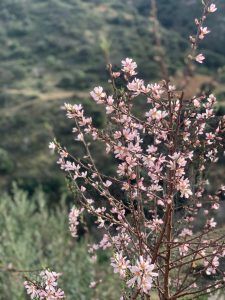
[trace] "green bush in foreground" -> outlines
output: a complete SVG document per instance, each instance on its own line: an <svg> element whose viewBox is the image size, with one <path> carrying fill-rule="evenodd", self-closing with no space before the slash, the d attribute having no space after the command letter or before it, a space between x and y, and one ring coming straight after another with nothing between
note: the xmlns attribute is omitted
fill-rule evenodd
<svg viewBox="0 0 225 300"><path fill-rule="evenodd" d="M23 274L34 276L39 273L14 272L14 270L38 270L48 267L57 271L63 272L61 279L60 285L64 290L68 299L118 299L117 291L116 287L117 283L107 268L103 257L98 260L102 262L93 263L87 253L87 242L85 237L77 243L70 236L68 232L67 207L63 198L54 210L48 210L46 198L42 191L38 190L32 197L28 197L28 194L14 186L12 195L4 195L0 196L0 210L1 214L0 223L1 230L0 235L0 299L8 300L17 299L15 300L26 299L26 294L22 282L24 281ZM98 280L98 276L107 278L106 282L98 285L96 289L89 289L90 282Z"/></svg>

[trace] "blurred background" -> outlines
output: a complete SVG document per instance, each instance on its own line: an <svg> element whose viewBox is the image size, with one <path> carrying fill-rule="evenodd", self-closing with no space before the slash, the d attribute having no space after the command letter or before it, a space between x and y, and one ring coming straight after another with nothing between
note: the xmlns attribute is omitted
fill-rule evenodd
<svg viewBox="0 0 225 300"><path fill-rule="evenodd" d="M0 0L0 172L0 272L0 299L26 299L21 282L21 276L13 269L28 270L51 266L58 271L64 272L62 285L69 299L119 299L116 290L117 280L106 267L107 258L103 254L97 264L93 265L85 250L89 240L74 242L68 235L67 212L72 203L72 197L67 191L65 180L56 163L56 156L49 154L48 143L55 137L65 145L74 149L71 125L60 108L64 102L83 104L98 126L104 126L105 119L101 109L90 100L89 91L95 86L107 84L106 64L110 62L119 68L121 59L131 56L139 66L139 77L152 82L161 78L160 59L164 58L173 82L178 84L181 79L185 54L189 46L188 37L195 32L194 18L201 15L201 0L157 0L158 21L149 0ZM218 11L208 19L207 25L212 32L200 46L207 58L205 65L199 67L186 88L186 93L214 92L218 98L217 115L223 115L225 110L225 2L215 1ZM109 273L108 280L106 289L103 283L91 292L88 288L90 281ZM112 163L97 150L95 154L96 161L99 157L109 173L113 167ZM213 174L215 180L224 176L224 168L219 164ZM158 45L155 28L161 41Z"/></svg>

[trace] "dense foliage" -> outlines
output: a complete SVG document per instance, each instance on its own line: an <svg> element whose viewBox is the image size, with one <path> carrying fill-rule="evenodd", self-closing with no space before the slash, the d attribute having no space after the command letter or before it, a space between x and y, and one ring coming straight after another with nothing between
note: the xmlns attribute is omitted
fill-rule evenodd
<svg viewBox="0 0 225 300"><path fill-rule="evenodd" d="M91 258L87 253L87 244L88 240L84 237L78 242L72 241L68 231L67 208L65 204L65 199L61 199L57 207L53 210L47 209L47 199L45 194L39 188L33 197L29 197L25 191L19 190L15 185L11 194L0 195L0 209L1 213L0 226L1 227L0 236L0 298L6 300L16 299L17 300L26 300L25 291L23 287L24 275L35 278L38 271L33 273L32 270L40 270L43 268L52 268L63 273L61 277L60 284L65 291L68 299L76 299L80 300L97 298L100 299L116 299L117 295L117 290L113 288L118 283L112 275L112 271L108 269L105 262L107 257L102 255L96 263L92 262ZM107 282L98 286L94 289L90 289L89 286L92 281L98 282L98 277L107 275ZM104 287L107 283L107 289Z"/></svg>

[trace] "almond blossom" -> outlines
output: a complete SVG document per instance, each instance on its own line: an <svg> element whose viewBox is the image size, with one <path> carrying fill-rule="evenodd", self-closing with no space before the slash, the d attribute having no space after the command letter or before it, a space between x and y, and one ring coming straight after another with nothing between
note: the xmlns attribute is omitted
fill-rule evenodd
<svg viewBox="0 0 225 300"><path fill-rule="evenodd" d="M144 92L144 81L137 78L136 77L133 81L128 83L127 86L128 90L135 92L136 92L135 95L139 95L143 90Z"/></svg>
<svg viewBox="0 0 225 300"><path fill-rule="evenodd" d="M204 261L204 265L206 268L206 273L207 275L216 274L217 268L219 265L219 259L216 255L212 260L211 262L207 260Z"/></svg>
<svg viewBox="0 0 225 300"><path fill-rule="evenodd" d="M205 58L205 56L201 53L199 54L195 57L195 59L196 61L201 64L204 62Z"/></svg>
<svg viewBox="0 0 225 300"><path fill-rule="evenodd" d="M205 35L209 33L210 33L210 29L209 31L207 27L200 27L200 30L199 39L202 39L200 40L204 39Z"/></svg>
<svg viewBox="0 0 225 300"><path fill-rule="evenodd" d="M119 273L122 278L124 278L126 277L126 273L129 267L129 260L127 260L125 256L124 258L122 253L116 253L114 257L112 258L111 259L111 265L114 269L115 274L116 273Z"/></svg>
<svg viewBox="0 0 225 300"><path fill-rule="evenodd" d="M189 198L189 196L191 196L193 194L190 188L189 178L188 180L188 178L184 179L183 176L181 179L180 177L178 184L177 183L177 188L180 192L181 193L181 197Z"/></svg>
<svg viewBox="0 0 225 300"><path fill-rule="evenodd" d="M93 91L90 92L90 94L95 101L99 104L100 104L104 102L104 98L106 97L106 93L104 92L102 87L100 85L99 87L95 87Z"/></svg>
<svg viewBox="0 0 225 300"><path fill-rule="evenodd" d="M132 60L134 59L128 58L124 59L126 60L122 60L122 68L123 66L122 71L124 72L130 76L133 76L137 74L135 71L135 70L137 67L137 65L135 61Z"/></svg>
<svg viewBox="0 0 225 300"><path fill-rule="evenodd" d="M27 294L31 297L29 298L34 299L38 297L40 292L36 285L27 281L25 281L24 284L25 290L26 288Z"/></svg>
<svg viewBox="0 0 225 300"><path fill-rule="evenodd" d="M78 209L75 207L73 207L70 212L69 215L69 227L72 237L77 237L77 227L79 224L79 223L78 219L83 210L84 209Z"/></svg>
<svg viewBox="0 0 225 300"><path fill-rule="evenodd" d="M54 142L50 142L49 145L49 149L55 150L56 146Z"/></svg>
<svg viewBox="0 0 225 300"><path fill-rule="evenodd" d="M51 300L55 300L64 299L65 297L64 291L63 291L59 288L58 287L58 283L57 281L61 273L51 272L48 270L43 270L39 275L40 279L41 280L36 282L30 281L26 281L25 280L24 285L27 291L27 294L30 295L31 299L38 299L43 300L41 299Z"/></svg>
<svg viewBox="0 0 225 300"><path fill-rule="evenodd" d="M214 13L217 9L216 5L214 3L210 4L210 6L208 8L208 12L210 13Z"/></svg>
<svg viewBox="0 0 225 300"><path fill-rule="evenodd" d="M179 248L179 252L181 256L186 255L189 249L189 245L187 244L182 244Z"/></svg>
<svg viewBox="0 0 225 300"><path fill-rule="evenodd" d="M144 259L143 256L140 256L135 265L130 267L130 270L133 276L127 283L128 286L133 286L136 281L138 288L140 288L144 293L148 294L152 287L153 278L158 276L158 272L153 272L155 265L151 264L151 260L150 258Z"/></svg>

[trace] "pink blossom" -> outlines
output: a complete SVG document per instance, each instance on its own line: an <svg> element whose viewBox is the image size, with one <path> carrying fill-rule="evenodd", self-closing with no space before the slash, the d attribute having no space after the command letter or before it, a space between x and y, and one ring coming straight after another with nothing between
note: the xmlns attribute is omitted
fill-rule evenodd
<svg viewBox="0 0 225 300"><path fill-rule="evenodd" d="M106 97L106 93L104 92L102 87L100 85L99 87L95 87L93 91L90 92L90 94L95 101L99 104L104 103L105 97Z"/></svg>
<svg viewBox="0 0 225 300"><path fill-rule="evenodd" d="M99 244L99 248L102 248L104 250L110 247L111 247L112 244L111 243L108 235L106 234L105 233L100 243Z"/></svg>
<svg viewBox="0 0 225 300"><path fill-rule="evenodd" d="M162 224L163 224L163 220L158 218L154 218L151 222L148 223L150 224L146 224L147 227L154 231L159 230Z"/></svg>
<svg viewBox="0 0 225 300"><path fill-rule="evenodd" d="M128 264L130 263L129 260L128 261L126 257L123 257L122 251L121 253L116 253L114 257L112 258L111 259L111 265L114 269L114 273L119 273L122 278L125 278L127 270L128 269L130 265Z"/></svg>
<svg viewBox="0 0 225 300"><path fill-rule="evenodd" d="M200 30L199 39L202 39L200 40L204 39L205 35L209 33L210 33L210 32L207 27L200 27Z"/></svg>
<svg viewBox="0 0 225 300"><path fill-rule="evenodd" d="M196 17L195 19L195 24L198 26L200 24L198 19Z"/></svg>
<svg viewBox="0 0 225 300"><path fill-rule="evenodd" d="M217 9L216 5L212 3L208 8L208 12L210 13L214 13Z"/></svg>
<svg viewBox="0 0 225 300"><path fill-rule="evenodd" d="M210 218L212 219L208 220L206 226L211 228L215 228L217 224L214 220L214 218Z"/></svg>
<svg viewBox="0 0 225 300"><path fill-rule="evenodd" d="M81 134L78 134L76 140L79 141L83 141L84 140L84 136L83 133L79 133Z"/></svg>
<svg viewBox="0 0 225 300"><path fill-rule="evenodd" d="M178 184L177 183L177 188L180 192L181 193L181 197L190 198L188 197L192 195L192 192L190 188L190 184L188 178L184 179L183 176L181 179L180 177Z"/></svg>
<svg viewBox="0 0 225 300"><path fill-rule="evenodd" d="M150 109L148 113L146 113L147 118L148 116L148 121L155 120L159 121L160 120L166 117L169 114L166 112L164 112L160 110L158 110L155 108L151 109Z"/></svg>
<svg viewBox="0 0 225 300"><path fill-rule="evenodd" d="M133 76L137 74L135 71L135 70L137 67L136 61L135 63L133 60L134 59L127 58L124 60L122 60L122 71L130 76Z"/></svg>
<svg viewBox="0 0 225 300"><path fill-rule="evenodd" d="M206 260L204 261L204 265L206 268L206 273L207 275L216 274L217 267L219 266L219 259L216 255L212 260L210 263L208 260Z"/></svg>
<svg viewBox="0 0 225 300"><path fill-rule="evenodd" d="M179 248L179 252L181 256L186 255L189 249L189 245L185 243L186 244L182 244Z"/></svg>
<svg viewBox="0 0 225 300"><path fill-rule="evenodd" d="M65 294L64 291L63 291L59 288L56 292L55 290L55 295L54 295L56 299L57 300L57 299L61 299L65 298Z"/></svg>
<svg viewBox="0 0 225 300"><path fill-rule="evenodd" d="M120 77L120 72L113 72L112 74L114 78L116 78Z"/></svg>
<svg viewBox="0 0 225 300"><path fill-rule="evenodd" d="M151 90L152 96L152 97L156 99L160 99L161 95L163 94L163 90L161 85L156 83L154 84L147 85L149 86L147 87Z"/></svg>
<svg viewBox="0 0 225 300"><path fill-rule="evenodd" d="M105 187L108 187L112 185L112 182L108 180L106 180L106 182L104 184Z"/></svg>
<svg viewBox="0 0 225 300"><path fill-rule="evenodd" d="M142 255L140 256L135 265L130 267L130 270L133 275L133 277L126 283L129 287L134 285L136 283L138 288L140 288L144 293L148 294L152 287L153 277L157 277L159 273L153 272L155 265L150 263L152 262L151 261L149 257L145 260Z"/></svg>
<svg viewBox="0 0 225 300"><path fill-rule="evenodd" d="M188 229L189 228L184 228L180 234L178 235L181 237L192 236L193 234L192 230Z"/></svg>
<svg viewBox="0 0 225 300"><path fill-rule="evenodd" d="M198 54L195 58L195 59L198 63L202 64L205 59L205 56L204 55L200 53L201 54Z"/></svg>
<svg viewBox="0 0 225 300"><path fill-rule="evenodd" d="M59 288L58 287L58 283L57 281L61 273L51 272L49 270L45 270L40 273L40 282L37 282L37 284L28 281L24 282L25 287L27 290L27 294L30 295L31 299L35 299L33 298L40 299L53 300L64 299L65 297L64 291L63 291Z"/></svg>
<svg viewBox="0 0 225 300"><path fill-rule="evenodd" d="M140 94L143 91L144 87L144 81L136 78L131 82L130 81L127 85L127 88L131 91L137 92L136 93L136 95Z"/></svg>
<svg viewBox="0 0 225 300"><path fill-rule="evenodd" d="M79 223L78 219L83 210L84 209L78 209L75 207L73 207L70 212L69 215L69 227L72 237L77 237L77 227L79 224Z"/></svg>
<svg viewBox="0 0 225 300"><path fill-rule="evenodd" d="M49 145L49 149L52 149L54 151L56 147L55 143L54 142L50 142Z"/></svg>
<svg viewBox="0 0 225 300"><path fill-rule="evenodd" d="M194 106L198 108L201 106L200 103L199 99L195 98L193 101Z"/></svg>
<svg viewBox="0 0 225 300"><path fill-rule="evenodd" d="M114 101L113 97L112 96L108 96L107 101L108 105L111 105L109 106L113 105Z"/></svg>
<svg viewBox="0 0 225 300"><path fill-rule="evenodd" d="M59 274L55 272L51 272L47 270L46 270L42 272L41 271L40 275L44 281L45 285L45 290L48 291L55 292L55 291L57 284L57 280L60 275L61 274Z"/></svg>
<svg viewBox="0 0 225 300"><path fill-rule="evenodd" d="M121 138L122 134L120 131L116 131L114 134L114 138L117 139Z"/></svg>
<svg viewBox="0 0 225 300"><path fill-rule="evenodd" d="M33 299L37 297L38 297L40 291L38 289L34 284L26 281L25 280L24 285L27 291L27 294L30 295L31 299Z"/></svg>

